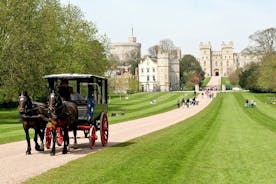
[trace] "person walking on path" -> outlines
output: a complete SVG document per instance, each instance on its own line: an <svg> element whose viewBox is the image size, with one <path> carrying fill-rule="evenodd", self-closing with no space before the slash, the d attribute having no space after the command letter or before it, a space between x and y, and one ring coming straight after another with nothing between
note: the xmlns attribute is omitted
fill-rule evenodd
<svg viewBox="0 0 276 184"><path fill-rule="evenodd" d="M189 98L187 98L186 103L187 108L189 108L189 104L190 102Z"/></svg>
<svg viewBox="0 0 276 184"><path fill-rule="evenodd" d="M178 98L177 103L177 107L180 108L180 100Z"/></svg>

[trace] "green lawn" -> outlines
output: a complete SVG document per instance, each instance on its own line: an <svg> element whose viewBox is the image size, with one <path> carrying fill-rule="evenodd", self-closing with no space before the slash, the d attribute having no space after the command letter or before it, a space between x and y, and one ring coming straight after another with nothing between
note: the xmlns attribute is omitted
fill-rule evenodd
<svg viewBox="0 0 276 184"><path fill-rule="evenodd" d="M226 77L221 77L221 84L228 85L230 85L230 82L228 78Z"/></svg>
<svg viewBox="0 0 276 184"><path fill-rule="evenodd" d="M144 136L116 146L107 148L96 153L74 161L29 180L27 183L137 183L151 183L194 184L203 183L210 184L231 183L235 184L240 183L247 184L275 184L276 182L276 141L276 126L275 107L264 103L261 96L249 93L228 93L226 94L220 94L207 108L197 115L169 128ZM257 100L257 108L244 108L244 100L249 97Z"/></svg>
<svg viewBox="0 0 276 184"><path fill-rule="evenodd" d="M158 93L141 93L133 94L128 96L128 100L125 99L125 94L121 97L118 95L113 95L109 101L109 111L108 115L109 123L111 124L120 122L152 115L171 110L176 108L176 103L177 99L187 98L192 96L192 93L184 92L160 92ZM14 109L12 110L0 110L0 144L17 141L25 139L25 134L21 124L19 122L18 109ZM116 112L120 115L118 116L111 117L111 112ZM150 101L152 101L155 100L156 104L150 104ZM125 115L121 115L121 111L125 111ZM31 137L33 137L33 131L31 128Z"/></svg>
<svg viewBox="0 0 276 184"><path fill-rule="evenodd" d="M1 110L0 113L0 144L16 141L25 139L25 134L21 124L19 122L19 117L17 108L12 110ZM32 134L33 136L33 131L30 131Z"/></svg>
<svg viewBox="0 0 276 184"><path fill-rule="evenodd" d="M206 87L206 86L210 80L212 78L210 77L205 77L205 78L202 82L201 88L202 87Z"/></svg>
<svg viewBox="0 0 276 184"><path fill-rule="evenodd" d="M140 93L129 95L127 100L125 94L121 97L118 95L113 95L110 100L108 110L109 111L108 115L109 121L111 124L115 123L144 117L168 111L176 108L177 99L180 99L190 97L194 94L190 92L158 92L154 93ZM117 112L120 116L111 116L111 112ZM151 104L150 101L155 101L155 104ZM125 112L125 115L121 115L121 112Z"/></svg>

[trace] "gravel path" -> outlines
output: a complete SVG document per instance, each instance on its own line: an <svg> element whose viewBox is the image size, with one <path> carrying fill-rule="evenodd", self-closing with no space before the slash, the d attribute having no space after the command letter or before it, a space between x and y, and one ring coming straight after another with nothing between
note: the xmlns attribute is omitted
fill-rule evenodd
<svg viewBox="0 0 276 184"><path fill-rule="evenodd" d="M83 138L84 139L78 139L78 149L70 149L69 153L65 155L61 154L61 148L58 146L56 156L50 156L50 150L40 153L35 151L33 141L32 142L32 155L25 155L26 145L26 141L22 141L18 142L0 145L0 184L8 183L13 184L20 183L29 178L40 174L50 169L58 167L72 160L94 153L102 148L98 140L95 150L91 150L88 145L89 141ZM110 146L127 141L129 140L170 126L188 118L194 115L206 107L212 100L206 96L203 97L199 96L199 105L176 109L168 112L139 119L116 124L110 126L110 133L108 146ZM83 133L79 132L78 135L83 137Z"/></svg>

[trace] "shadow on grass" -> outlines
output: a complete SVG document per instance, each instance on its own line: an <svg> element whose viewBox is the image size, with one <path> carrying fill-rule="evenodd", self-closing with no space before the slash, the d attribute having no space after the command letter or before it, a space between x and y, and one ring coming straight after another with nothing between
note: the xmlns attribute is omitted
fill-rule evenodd
<svg viewBox="0 0 276 184"><path fill-rule="evenodd" d="M101 142L96 142L96 146L92 149L91 149L89 144L89 140L87 138L87 143L78 143L76 149L73 148L72 143L74 141L70 140L71 144L69 147L69 151L68 154L85 154L94 153L101 150L105 148L112 147L125 147L129 146L133 144L135 144L135 142L123 142L125 143L117 142L109 142L107 146L102 146ZM61 155L62 155L63 144L62 146L57 146L56 144L56 156ZM49 154L50 157L50 152L51 152L52 144L50 149L46 149L46 147L44 152L39 152L37 153L45 154Z"/></svg>

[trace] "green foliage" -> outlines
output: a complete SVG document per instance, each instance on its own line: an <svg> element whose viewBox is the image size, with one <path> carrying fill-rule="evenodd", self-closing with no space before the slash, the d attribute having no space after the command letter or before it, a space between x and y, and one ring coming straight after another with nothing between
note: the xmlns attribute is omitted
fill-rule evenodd
<svg viewBox="0 0 276 184"><path fill-rule="evenodd" d="M203 81L202 79L201 85L202 87L206 87L206 86L210 80L212 78L210 77L206 77L206 79L205 77Z"/></svg>
<svg viewBox="0 0 276 184"><path fill-rule="evenodd" d="M244 70L240 73L239 78L239 84L242 88L247 89L254 91L260 91L261 89L259 85L257 84L259 73L259 71L260 65L256 63L251 63L247 65Z"/></svg>
<svg viewBox="0 0 276 184"><path fill-rule="evenodd" d="M139 81L133 78L129 78L128 81L129 87L127 91L128 94L133 94L138 92L139 90Z"/></svg>
<svg viewBox="0 0 276 184"><path fill-rule="evenodd" d="M239 82L240 86L246 89L249 89L253 91L261 91L259 92L268 91L276 91L276 78L275 74L276 66L276 59L275 55L276 49L276 28L270 28L257 32L249 36L249 38L252 42L251 41L252 45L245 49L245 52L258 56L260 58L262 57L260 64L251 64L247 66L244 70L240 72L239 77Z"/></svg>
<svg viewBox="0 0 276 184"><path fill-rule="evenodd" d="M45 82L42 78L43 75L54 73L72 73L76 72L83 73L91 73L101 75L106 71L106 64L105 47L102 39L97 37L97 30L94 24L84 20L82 13L78 7L72 5L68 5L64 7L61 6L58 0L49 0L45 1L35 0L27 0L21 1L11 0L0 3L1 14L0 25L0 82L1 92L4 96L4 100L14 100L18 93L24 90L28 90L29 94L34 97L45 96Z"/></svg>
<svg viewBox="0 0 276 184"><path fill-rule="evenodd" d="M195 84L199 84L202 79L203 81L204 77L204 72L201 67L199 63L194 56L190 55L184 55L184 56L180 61L180 82L182 86L182 87L191 88L192 85L194 87Z"/></svg>
<svg viewBox="0 0 276 184"><path fill-rule="evenodd" d="M263 58L263 60L260 66L260 72L258 80L258 84L263 88L269 89L269 91L273 91L276 92L276 54L270 54Z"/></svg>
<svg viewBox="0 0 276 184"><path fill-rule="evenodd" d="M229 81L231 85L236 86L239 84L239 76L242 70L241 68L237 68L234 72L230 73L230 75L228 77Z"/></svg>

